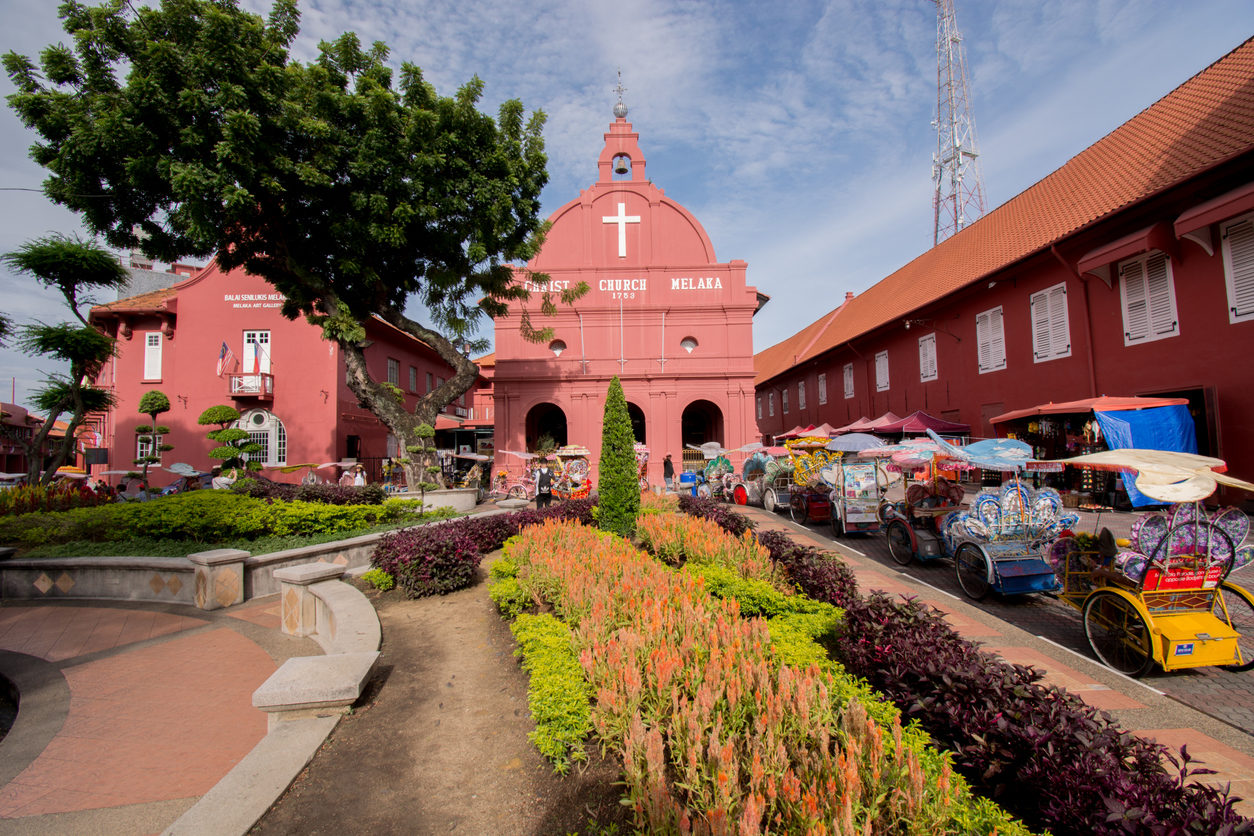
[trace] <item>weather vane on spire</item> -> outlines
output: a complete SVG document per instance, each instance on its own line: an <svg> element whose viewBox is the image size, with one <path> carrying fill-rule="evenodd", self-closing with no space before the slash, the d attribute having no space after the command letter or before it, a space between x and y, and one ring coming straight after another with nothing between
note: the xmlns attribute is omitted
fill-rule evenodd
<svg viewBox="0 0 1254 836"><path fill-rule="evenodd" d="M613 109L614 115L618 118L625 118L627 114L627 108L623 101L622 94L626 91L621 82L621 69L619 69L617 74L618 76L618 82L614 91L617 95L617 102Z"/></svg>

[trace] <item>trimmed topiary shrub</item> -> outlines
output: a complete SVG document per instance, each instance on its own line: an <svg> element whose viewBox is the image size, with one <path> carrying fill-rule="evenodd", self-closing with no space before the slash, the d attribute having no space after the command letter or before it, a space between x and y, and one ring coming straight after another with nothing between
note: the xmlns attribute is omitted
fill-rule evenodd
<svg viewBox="0 0 1254 836"><path fill-rule="evenodd" d="M599 501L597 522L600 528L627 538L632 536L640 506L640 490L634 448L634 439L625 399L619 379L616 375L610 382L605 402L598 476Z"/></svg>

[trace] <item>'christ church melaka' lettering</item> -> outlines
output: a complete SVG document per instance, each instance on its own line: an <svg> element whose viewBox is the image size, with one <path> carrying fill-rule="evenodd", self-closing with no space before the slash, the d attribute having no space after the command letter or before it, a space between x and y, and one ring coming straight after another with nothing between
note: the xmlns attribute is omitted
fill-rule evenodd
<svg viewBox="0 0 1254 836"><path fill-rule="evenodd" d="M722 289L721 277L677 277L671 279L671 290L689 290Z"/></svg>

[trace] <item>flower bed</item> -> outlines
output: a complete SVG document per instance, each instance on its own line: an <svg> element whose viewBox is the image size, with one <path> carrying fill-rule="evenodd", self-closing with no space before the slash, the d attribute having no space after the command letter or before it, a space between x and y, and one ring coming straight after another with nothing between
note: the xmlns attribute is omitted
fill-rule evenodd
<svg viewBox="0 0 1254 836"><path fill-rule="evenodd" d="M873 717L863 699L868 694L832 664L782 665L772 651L774 627L762 618L742 618L737 600L713 598L706 590L707 575L724 571L727 584L757 582L762 598L787 611L785 618L825 621L822 612L798 613L785 605L789 597L814 610L826 606L788 595L722 561L695 562L683 572L672 571L620 539L577 526L548 523L526 529L507 545L506 556L517 569L517 580L571 626L584 673L596 697L591 719L602 741L623 757L627 794L640 827L656 833L866 832L1023 832L992 803L970 797L962 781L953 779L945 761L922 747L922 738L901 728L891 707L872 703ZM746 556L738 541L714 553ZM792 623L791 641L805 636L804 621ZM748 551L748 564L764 559ZM825 623L835 623L829 608Z"/></svg>

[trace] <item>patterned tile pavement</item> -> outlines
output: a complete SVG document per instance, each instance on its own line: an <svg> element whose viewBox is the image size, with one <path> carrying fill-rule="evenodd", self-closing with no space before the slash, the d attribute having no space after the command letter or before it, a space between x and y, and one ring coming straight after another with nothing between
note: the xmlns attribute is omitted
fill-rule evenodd
<svg viewBox="0 0 1254 836"><path fill-rule="evenodd" d="M35 658L68 686L68 704L61 707L60 725L54 736L27 752L21 749L22 712L12 733L0 745L0 760L8 753L27 760L0 789L0 832L37 816L79 832L151 832L153 814L169 823L223 777L266 733L267 717L251 705L251 694L287 656L318 652L311 642L279 635L277 595L225 611L209 614L188 607L132 605L7 606L0 608L0 649ZM109 825L101 831L103 817L92 819L89 811L107 812ZM129 830L118 821L134 819L138 828Z"/></svg>

